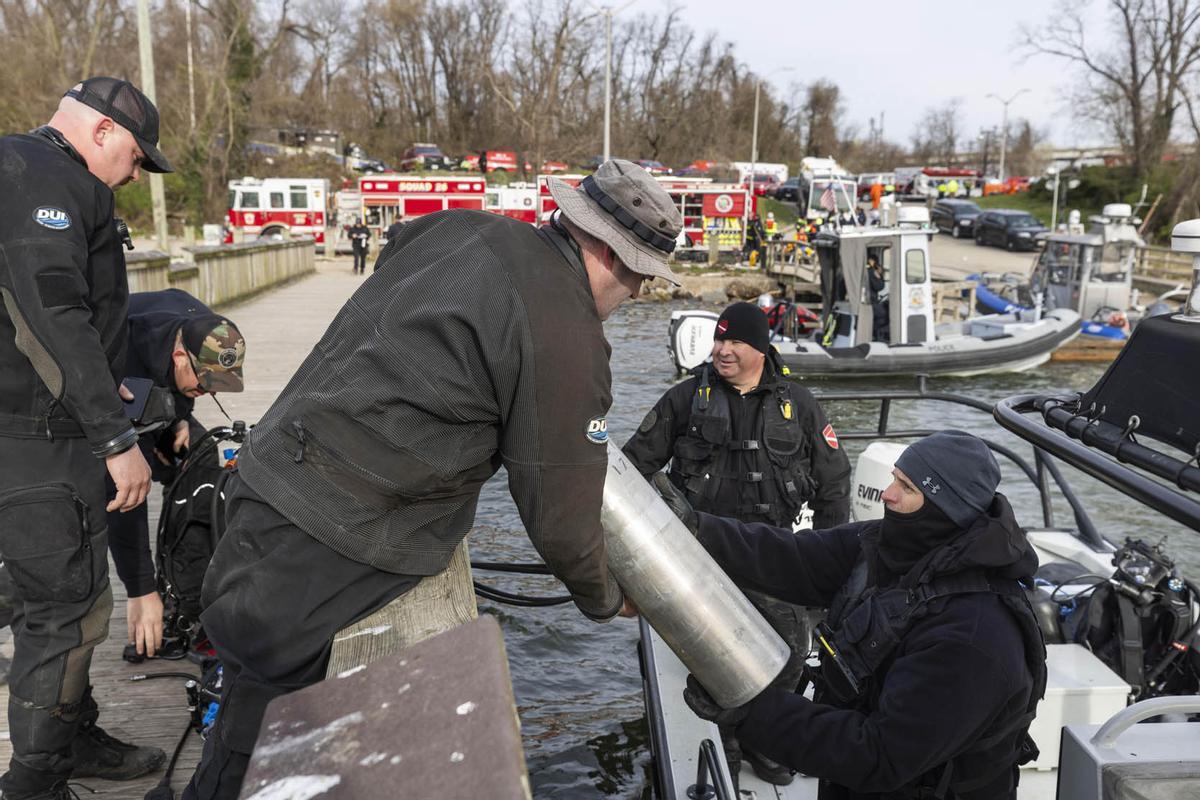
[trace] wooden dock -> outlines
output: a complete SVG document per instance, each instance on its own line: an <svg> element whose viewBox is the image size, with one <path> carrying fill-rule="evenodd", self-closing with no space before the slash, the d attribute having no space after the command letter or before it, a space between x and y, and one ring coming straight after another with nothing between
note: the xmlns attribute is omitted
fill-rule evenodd
<svg viewBox="0 0 1200 800"><path fill-rule="evenodd" d="M252 423L260 418L320 337L337 311L365 278L352 275L350 258L340 258L330 261L318 261L316 274L241 304L220 309L236 323L248 342L245 368L246 392L221 395L221 402L232 418ZM100 725L118 737L139 744L159 746L170 755L189 719L183 679L167 678L130 683L131 675L157 672L187 672L198 676L198 668L186 660L172 661L151 660L136 666L123 661L121 655L126 639L125 593L110 562L114 604L108 640L95 651L90 675L100 710ZM105 797L139 800L161 780L161 772L125 784L86 778L79 783ZM172 784L178 793L189 779L200 756L200 739L193 734L181 758ZM210 398L201 398L196 404L196 416L209 428L226 421ZM11 752L7 716L0 723L0 759L6 769ZM11 628L0 630L0 656L6 668L12 653ZM156 485L151 494L150 531L155 530L161 489ZM0 701L7 708L8 690L6 681L0 688ZM80 796L90 796L85 790L79 789Z"/></svg>

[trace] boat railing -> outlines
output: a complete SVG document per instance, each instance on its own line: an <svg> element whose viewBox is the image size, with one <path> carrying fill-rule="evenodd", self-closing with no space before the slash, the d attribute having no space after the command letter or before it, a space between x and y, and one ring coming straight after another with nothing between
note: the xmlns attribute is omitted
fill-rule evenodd
<svg viewBox="0 0 1200 800"><path fill-rule="evenodd" d="M994 407L993 416L1001 426L1034 445L1035 449L1047 452L1128 496L1195 530L1200 530L1200 499L1185 494L1151 476L1167 480L1183 491L1200 492L1200 452L1185 460L1136 442L1130 435L1130 430L1116 430L1110 424L1077 412L1073 407L1077 397L1022 394L1002 400ZM1134 470L1129 465L1145 470L1150 476Z"/></svg>
<svg viewBox="0 0 1200 800"><path fill-rule="evenodd" d="M837 438L845 440L921 439L938 431L933 428L893 428L891 417L894 402L900 401L923 401L944 402L969 407L986 414L992 414L993 406L985 401L966 395L928 389L927 376L918 375L916 388L906 390L830 391L815 386L809 389L820 403L878 401L879 409L876 427L866 430L839 430ZM1033 440L1033 463L1008 446L980 436L991 450L1016 466L1038 491L1043 524L1047 528L1055 527L1053 500L1055 489L1070 507L1078 534L1083 540L1097 547L1104 547L1104 541L1082 503L1049 453Z"/></svg>
<svg viewBox="0 0 1200 800"><path fill-rule="evenodd" d="M696 783L687 788L687 797L694 800L736 800L737 796L733 788L732 781L717 754L716 746L711 739L706 738L700 742Z"/></svg>

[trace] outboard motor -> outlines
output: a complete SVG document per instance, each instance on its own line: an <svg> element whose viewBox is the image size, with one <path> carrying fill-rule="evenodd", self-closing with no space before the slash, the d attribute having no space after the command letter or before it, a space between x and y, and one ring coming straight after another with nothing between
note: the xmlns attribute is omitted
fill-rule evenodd
<svg viewBox="0 0 1200 800"><path fill-rule="evenodd" d="M877 441L868 445L856 461L852 484L851 501L851 516L854 521L862 521L882 518L884 511L882 492L893 482L892 471L896 461L907 446L895 442Z"/></svg>
<svg viewBox="0 0 1200 800"><path fill-rule="evenodd" d="M710 358L713 346L716 325L719 315L710 311L696 310L677 310L672 313L669 328L669 349L678 373L682 374L702 364Z"/></svg>

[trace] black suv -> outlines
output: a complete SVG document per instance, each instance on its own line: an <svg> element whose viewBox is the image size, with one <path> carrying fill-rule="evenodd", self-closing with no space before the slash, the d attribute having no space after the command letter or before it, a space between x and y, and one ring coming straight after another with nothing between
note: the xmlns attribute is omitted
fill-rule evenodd
<svg viewBox="0 0 1200 800"><path fill-rule="evenodd" d="M1034 249L1038 246L1037 235L1049 230L1026 211L1007 209L997 209L984 212L976 219L974 237L976 245L987 245L1002 246L1011 251L1021 249Z"/></svg>
<svg viewBox="0 0 1200 800"><path fill-rule="evenodd" d="M972 236L976 219L982 212L978 205L968 200L948 199L936 203L931 213L931 221L938 230L949 233L955 238Z"/></svg>
<svg viewBox="0 0 1200 800"><path fill-rule="evenodd" d="M792 177L780 184L775 190L774 196L776 200L787 202L798 202L799 198L799 183L800 179L797 177Z"/></svg>

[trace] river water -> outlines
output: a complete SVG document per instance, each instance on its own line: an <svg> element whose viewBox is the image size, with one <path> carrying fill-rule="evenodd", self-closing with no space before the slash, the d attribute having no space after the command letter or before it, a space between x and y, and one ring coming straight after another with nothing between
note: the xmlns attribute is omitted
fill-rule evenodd
<svg viewBox="0 0 1200 800"><path fill-rule="evenodd" d="M480 612L496 615L504 631L534 797L541 798L650 798L649 749L636 649L637 627L635 620L617 619L603 626L590 622L569 605L540 609L517 608L480 601ZM666 345L669 314L682 304L638 303L622 307L605 326L612 347L613 403L607 427L617 442L625 442L654 403L676 380ZM1168 551L1194 580L1200 573L1200 536L1064 465L1062 469L1102 534L1118 544L1130 535L1152 539L1168 536ZM930 388L971 395L991 402L1026 391L1086 390L1102 375L1103 365L1048 364L1026 373L931 380ZM474 560L537 561L507 490L503 471L485 487L470 542ZM960 428L1004 443L1031 459L1030 446L999 428L987 414L966 407L937 403L896 403L892 410L892 428ZM1002 458L1003 486L1023 524L1041 525L1036 489ZM874 428L878 410L876 403L855 402L826 406L826 413L838 431ZM562 594L562 586L551 578L477 573L476 578L508 590L532 594ZM840 390L913 387L913 380L813 382L812 386ZM1056 522L1065 526L1071 518L1064 501L1055 504ZM846 442L852 463L863 444Z"/></svg>

